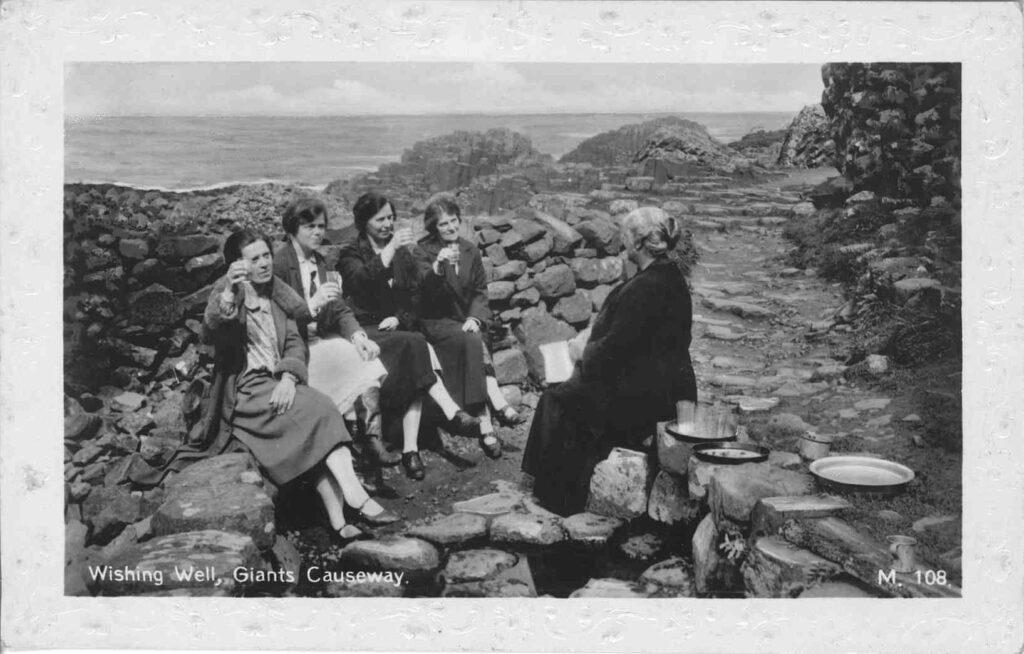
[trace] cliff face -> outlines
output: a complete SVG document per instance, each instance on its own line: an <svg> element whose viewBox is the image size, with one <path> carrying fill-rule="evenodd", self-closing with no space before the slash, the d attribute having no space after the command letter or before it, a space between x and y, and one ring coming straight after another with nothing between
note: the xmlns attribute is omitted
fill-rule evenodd
<svg viewBox="0 0 1024 654"><path fill-rule="evenodd" d="M836 165L854 185L855 190L869 190L884 196L912 198L925 205L937 196L960 206L960 160L961 66L957 63L835 63L823 65L822 75L825 86L821 104L829 119L831 136L836 146Z"/></svg>
<svg viewBox="0 0 1024 654"><path fill-rule="evenodd" d="M809 168L832 164L835 157L835 144L831 138L829 122L821 105L810 105L803 108L787 128L776 165Z"/></svg>

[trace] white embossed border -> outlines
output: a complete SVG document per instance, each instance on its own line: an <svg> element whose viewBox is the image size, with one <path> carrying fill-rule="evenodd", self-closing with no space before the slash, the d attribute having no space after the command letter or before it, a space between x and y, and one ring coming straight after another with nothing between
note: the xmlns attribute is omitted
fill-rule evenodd
<svg viewBox="0 0 1024 654"><path fill-rule="evenodd" d="M466 0L380 3L224 1L159 2L122 0L69 2L14 0L0 3L0 430L0 546L2 550L4 645L16 647L227 649L694 651L1020 651L1023 637L1022 558L1023 510L1020 411L1024 300L1016 267L1022 253L1022 35L1020 6L1012 3L600 2L472 2ZM86 599L63 597L62 460L53 434L61 433L62 90L64 61L106 61L627 61L760 63L812 61L949 60L964 61L963 125L965 489L963 600L644 600L256 600Z"/></svg>

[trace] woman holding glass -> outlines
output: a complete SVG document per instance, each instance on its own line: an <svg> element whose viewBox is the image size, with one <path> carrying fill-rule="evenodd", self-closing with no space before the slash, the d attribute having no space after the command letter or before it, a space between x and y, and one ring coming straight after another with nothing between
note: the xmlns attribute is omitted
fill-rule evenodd
<svg viewBox="0 0 1024 654"><path fill-rule="evenodd" d="M367 336L342 298L340 274L328 269L317 249L322 244L327 222L327 210L323 202L313 197L301 197L289 202L281 219L286 241L274 254L274 273L301 295L305 302L297 307L295 316L300 330L309 345L309 385L332 398L343 415L348 414L350 425L355 419L355 400L360 399L366 412L365 423L366 446L379 465L396 465L401 455L387 451L383 443L379 399L380 384L387 371L379 359L380 347Z"/></svg>
<svg viewBox="0 0 1024 654"><path fill-rule="evenodd" d="M216 373L223 379L218 398L223 430L245 445L275 484L284 485L307 473L315 476L315 483L337 537L344 542L363 535L363 531L345 522L344 505L352 506L370 525L384 525L400 519L367 495L354 472L351 453L346 445L352 440L332 399L307 385L306 347L288 308L301 301L290 287L275 278L269 238L247 229L232 234L224 244L224 258L229 267L226 276L215 283L204 314L204 331L208 342L215 346Z"/></svg>
<svg viewBox="0 0 1024 654"><path fill-rule="evenodd" d="M381 401L385 416L400 414L403 445L402 463L409 477L422 480L425 472L418 450L418 435L425 394L433 399L444 413L450 430L462 434L473 434L479 431L479 420L464 412L453 399L435 373L426 341L418 331L414 310L417 281L416 265L409 250L416 242L410 228L395 229L395 208L385 196L371 191L359 197L353 208L354 221L358 236L341 248L339 263L345 296L360 326L381 349L381 359L389 372L381 387Z"/></svg>

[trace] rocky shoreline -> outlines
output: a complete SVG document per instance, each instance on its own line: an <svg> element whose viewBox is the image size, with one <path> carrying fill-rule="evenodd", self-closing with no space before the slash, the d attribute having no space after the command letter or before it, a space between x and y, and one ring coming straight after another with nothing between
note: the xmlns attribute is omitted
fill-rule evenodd
<svg viewBox="0 0 1024 654"><path fill-rule="evenodd" d="M277 595L294 593L311 566L275 525L275 493L246 455L228 455L200 462L156 489L133 489L126 482L131 471L160 465L189 434L211 372L210 352L199 341L201 313L213 281L224 271L220 247L229 232L246 225L277 235L281 209L300 187L270 184L178 193L139 190L113 185L65 186L65 460L67 594ZM881 114L867 114L858 83L898 85L912 79L942 95L951 81L909 66L896 74L825 67L827 106L801 113L781 142L770 138L743 153L715 142L694 122L666 119L598 136L557 162L533 149L528 138L506 130L455 134L414 144L398 161L369 174L329 184L321 194L331 214L325 257L335 261L339 241L351 235L349 207L364 190L383 190L397 203L400 218L417 221L432 194L453 193L464 210L466 234L480 245L489 278L488 296L497 319L495 365L501 388L512 405L534 402L542 368L537 345L570 337L586 324L624 273L617 224L626 213L640 205L656 205L701 231L776 228L838 202L850 216L883 210L897 226L957 210L949 147L932 147L933 168L917 167L884 197L864 188L876 178L863 137ZM789 592L838 575L816 555L782 566L787 577L764 580L765 571L778 568L781 555L750 530L750 515L764 498L809 494L812 480L788 457L757 465L757 491L720 471L691 469L690 453L670 452L674 443L660 434L660 470L620 452L592 491L592 512L563 520L534 505L525 490L507 487L454 508L452 513L340 551L337 569L404 570L424 593L451 596L536 596L525 561L536 548L587 546L641 548L622 531L641 517L670 530L692 553L692 563L674 554L631 581L597 579L577 596L688 596L747 591L762 597ZM920 272L921 261L883 240L850 252L889 276L872 275L870 293L923 310L957 292L954 270ZM829 164L833 151L846 177L807 196L756 185L785 175L776 166ZM407 586L341 580L313 584L325 596L405 594ZM703 298L707 308L763 321L758 302L726 292ZM121 574L112 583L94 578L105 565L111 570L163 570L166 584ZM756 555L742 572L736 559L719 556L723 543L736 539ZM916 119L906 118L920 128L908 139L937 139L949 123ZM673 255L685 270L697 263L699 252L691 232ZM748 390L734 392L728 415L754 410ZM880 86L878 102L923 102L913 90L904 97ZM844 314L818 321L817 332L840 330L851 317ZM734 335L729 328L712 324L718 339ZM214 572L180 579L183 568ZM643 498L618 493L624 487L643 489ZM921 162L924 149L912 144L905 149ZM886 171L896 165L888 152L880 159Z"/></svg>

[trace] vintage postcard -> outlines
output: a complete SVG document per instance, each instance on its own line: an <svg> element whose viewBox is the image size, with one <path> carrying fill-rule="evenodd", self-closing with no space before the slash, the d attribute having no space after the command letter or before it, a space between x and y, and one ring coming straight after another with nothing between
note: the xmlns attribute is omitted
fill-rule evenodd
<svg viewBox="0 0 1024 654"><path fill-rule="evenodd" d="M3 57L2 282L3 643L9 647L570 651L962 651L1017 651L1021 645L1021 480L1017 434L1022 300L1016 278L1023 180L1021 11L1012 3L387 2L371 5L182 3L145 7L117 0L99 5L9 1L0 6Z"/></svg>

